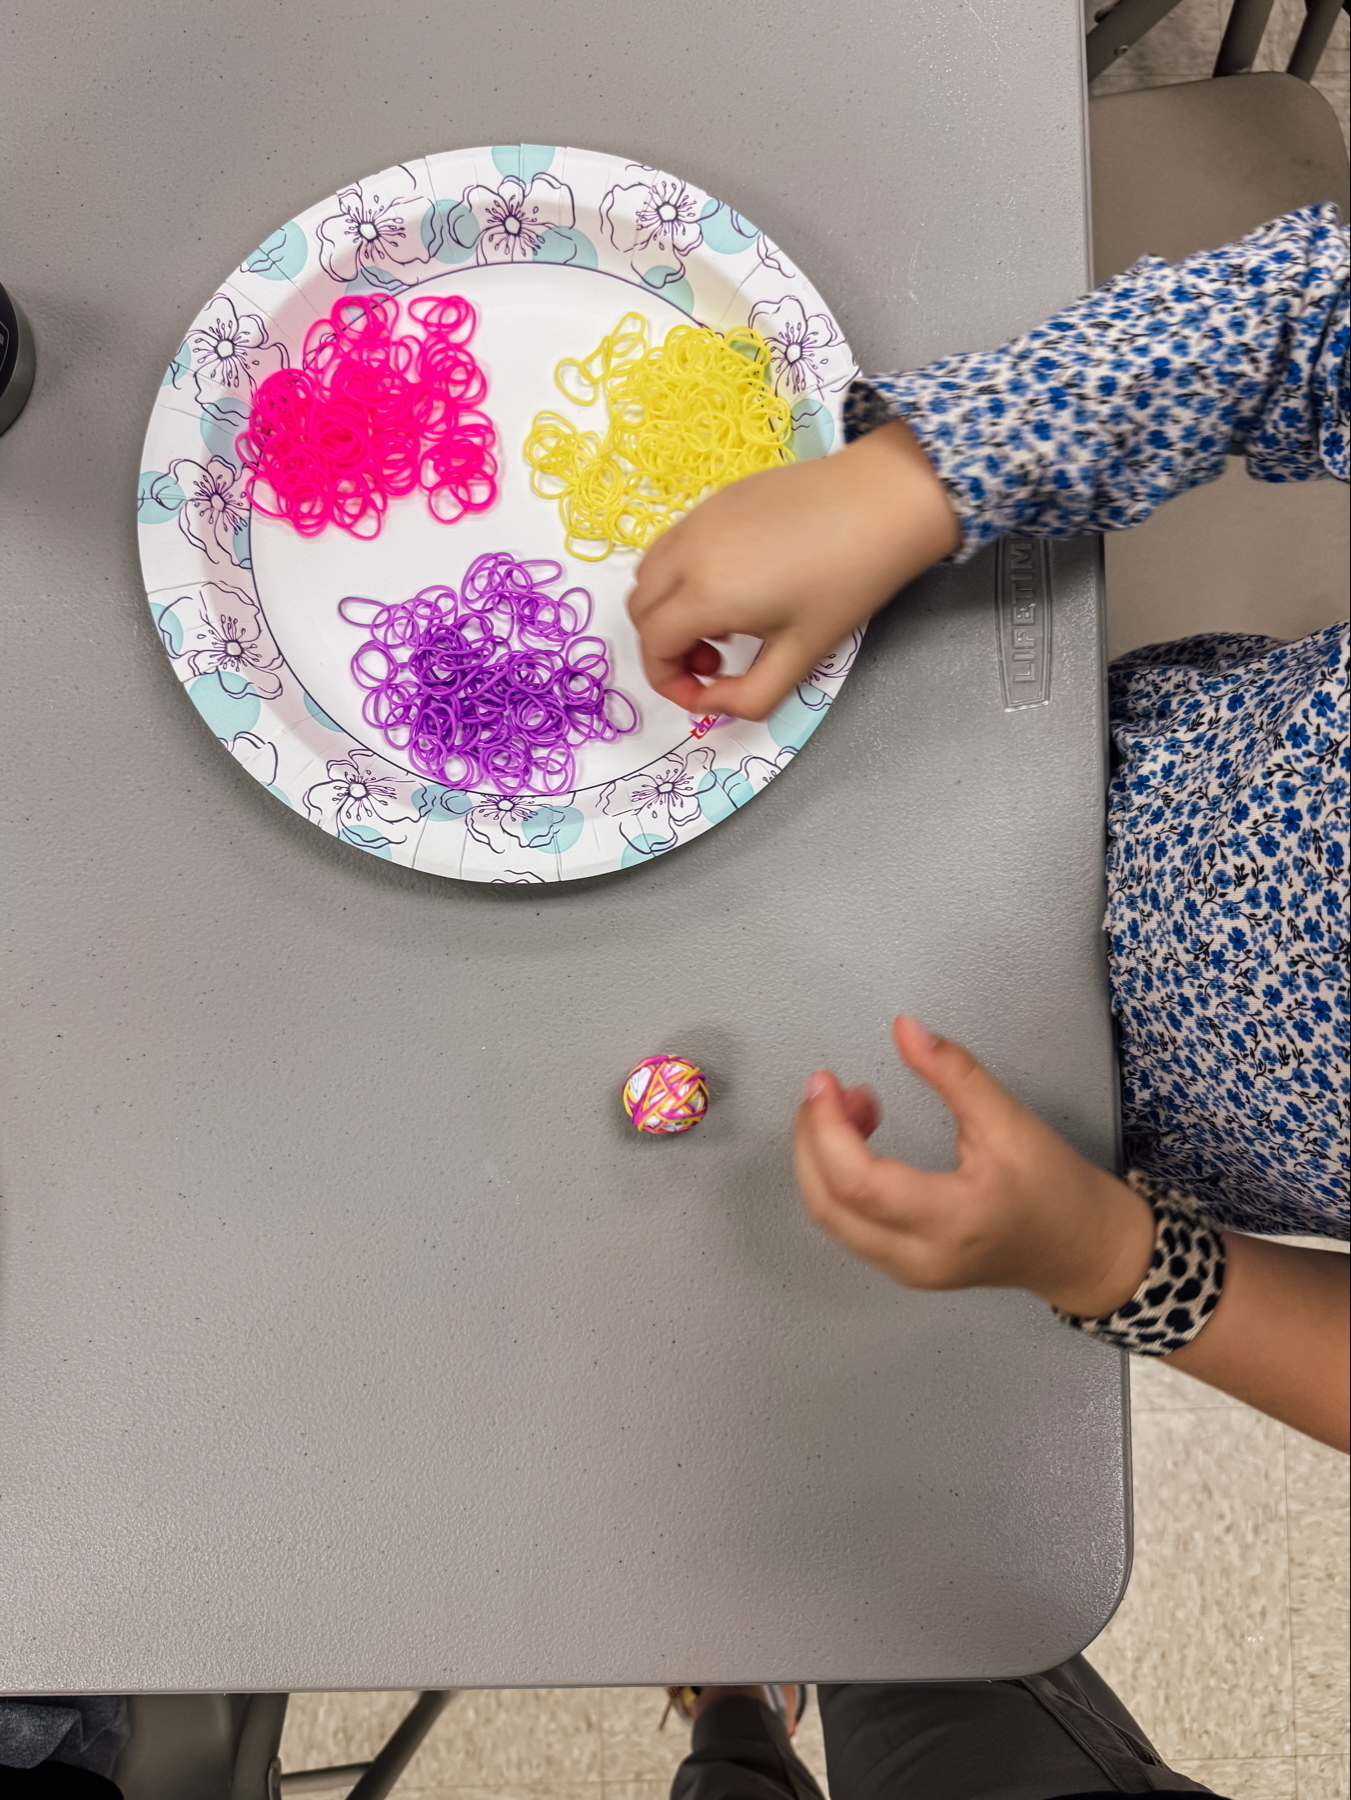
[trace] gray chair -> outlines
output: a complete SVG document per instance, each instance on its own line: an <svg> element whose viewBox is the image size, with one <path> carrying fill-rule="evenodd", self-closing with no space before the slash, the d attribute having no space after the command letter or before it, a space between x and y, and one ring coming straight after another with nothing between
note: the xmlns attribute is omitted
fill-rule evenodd
<svg viewBox="0 0 1351 1800"><path fill-rule="evenodd" d="M1318 202L1336 201L1346 210L1351 182L1340 126L1328 101L1309 84L1286 72L1254 73L1108 95L1089 102L1095 280L1104 281L1148 252L1176 260L1198 249L1228 242L1282 212Z"/></svg>
<svg viewBox="0 0 1351 1800"><path fill-rule="evenodd" d="M1090 84L1178 6L1182 0L1105 0L1086 9L1090 28L1086 45L1087 76ZM1213 72L1219 78L1251 72L1273 9L1274 0L1233 0ZM1287 65L1287 73L1310 82L1330 39L1339 11L1351 11L1351 0L1305 0L1306 17Z"/></svg>
<svg viewBox="0 0 1351 1800"><path fill-rule="evenodd" d="M1103 281L1148 253L1174 260L1232 240L1284 211L1333 200L1348 212L1348 163L1338 119L1326 99L1307 83L1338 10L1314 1L1289 72L1249 73L1271 0L1239 0L1231 12L1214 79L1095 97L1089 105L1095 278ZM1143 525L1106 540L1109 653L1208 630L1254 631L1292 640L1346 615L1351 547L1345 489L1337 483L1270 484L1251 481L1237 460L1219 481L1176 499ZM1089 35L1090 74L1101 72L1106 52L1128 49L1145 28L1170 11L1177 0L1122 0Z"/></svg>
<svg viewBox="0 0 1351 1800"><path fill-rule="evenodd" d="M288 1700L287 1694L238 1695L220 1694L134 1696L131 1700L131 1736L113 1775L126 1800L275 1800L298 1794L346 1793L349 1800L384 1800L456 1690L424 1691L371 1763L283 1773L279 1753Z"/></svg>

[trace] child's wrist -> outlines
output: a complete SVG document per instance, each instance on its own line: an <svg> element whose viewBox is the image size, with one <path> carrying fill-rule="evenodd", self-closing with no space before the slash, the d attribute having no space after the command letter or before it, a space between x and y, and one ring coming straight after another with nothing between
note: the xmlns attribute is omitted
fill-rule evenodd
<svg viewBox="0 0 1351 1800"><path fill-rule="evenodd" d="M921 444L904 420L894 419L858 440L851 447L857 457L871 465L888 524L892 526L902 579L909 580L924 569L955 553L962 545L962 530L951 497Z"/></svg>
<svg viewBox="0 0 1351 1800"><path fill-rule="evenodd" d="M1091 1195L1075 1242L1083 1246L1045 1283L1034 1290L1056 1310L1086 1318L1103 1318L1113 1313L1136 1293L1149 1268L1155 1241L1155 1220L1148 1202L1124 1182L1103 1173L1100 1187Z"/></svg>

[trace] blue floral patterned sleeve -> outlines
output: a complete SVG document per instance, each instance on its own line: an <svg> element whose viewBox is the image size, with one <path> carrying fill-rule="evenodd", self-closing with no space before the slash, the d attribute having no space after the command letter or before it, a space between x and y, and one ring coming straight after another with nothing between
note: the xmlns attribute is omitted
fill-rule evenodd
<svg viewBox="0 0 1351 1800"><path fill-rule="evenodd" d="M918 370L857 381L848 399L847 428L854 437L896 416L905 417L948 487L965 537L957 561L1009 531L1060 538L1139 524L1169 497L1221 475L1227 455L1243 454L1252 476L1269 481L1301 480L1325 474L1347 480L1348 235L1335 206L1324 204L1274 220L1233 245L1196 255L1177 265L1148 257L1036 329L995 351L949 356Z"/></svg>

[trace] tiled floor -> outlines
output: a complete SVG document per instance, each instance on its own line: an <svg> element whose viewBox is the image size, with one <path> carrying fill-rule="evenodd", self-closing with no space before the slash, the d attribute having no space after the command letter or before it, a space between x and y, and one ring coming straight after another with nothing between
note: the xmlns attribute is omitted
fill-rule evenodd
<svg viewBox="0 0 1351 1800"><path fill-rule="evenodd" d="M1133 1367L1136 1546L1134 1573L1121 1610L1089 1653L1175 1767L1237 1800L1344 1800L1348 1793L1348 1459L1173 1371L1137 1360Z"/></svg>
<svg viewBox="0 0 1351 1800"><path fill-rule="evenodd" d="M1136 1549L1134 1574L1121 1610L1089 1653L1174 1766L1234 1800L1348 1800L1348 1461L1172 1370L1139 1362L1133 1365ZM395 1792L409 1800L664 1800L688 1736L674 1719L661 1731L662 1694L647 1688L468 1692L454 1699ZM401 1693L295 1696L283 1744L284 1769L359 1761L381 1744L412 1697ZM809 1765L824 1783L824 1760L814 1708L799 1739Z"/></svg>

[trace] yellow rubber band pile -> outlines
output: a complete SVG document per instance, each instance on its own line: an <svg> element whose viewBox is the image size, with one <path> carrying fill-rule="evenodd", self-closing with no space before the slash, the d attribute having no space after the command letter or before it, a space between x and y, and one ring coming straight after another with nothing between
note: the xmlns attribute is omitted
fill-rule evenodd
<svg viewBox="0 0 1351 1800"><path fill-rule="evenodd" d="M758 332L742 326L722 334L702 326L675 325L659 345L649 345L645 318L628 313L588 358L560 362L554 375L558 388L573 403L587 407L603 396L609 413L606 434L579 431L572 421L553 411L537 413L524 447L536 494L558 500L568 553L581 560L601 561L616 547L642 549L707 493L754 472L792 461L790 405L773 391L769 347Z"/></svg>

